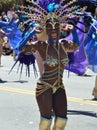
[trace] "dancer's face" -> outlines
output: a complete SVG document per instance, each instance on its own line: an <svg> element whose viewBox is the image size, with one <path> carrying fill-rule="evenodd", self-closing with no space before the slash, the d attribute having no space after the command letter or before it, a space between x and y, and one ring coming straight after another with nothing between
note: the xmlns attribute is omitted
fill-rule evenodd
<svg viewBox="0 0 97 130"><path fill-rule="evenodd" d="M47 19L46 26L46 31L49 38L54 40L58 38L60 33L60 28L59 21L56 19L49 19L48 21Z"/></svg>

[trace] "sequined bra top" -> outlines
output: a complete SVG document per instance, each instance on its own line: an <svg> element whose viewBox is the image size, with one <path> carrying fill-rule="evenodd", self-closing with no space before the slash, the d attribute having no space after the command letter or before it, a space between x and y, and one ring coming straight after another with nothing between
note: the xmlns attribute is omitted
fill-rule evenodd
<svg viewBox="0 0 97 130"><path fill-rule="evenodd" d="M58 56L58 53L60 53L62 51L63 50L57 50L55 47L54 50L49 50L54 52L55 50L57 53L57 56L53 57L55 56L49 56L48 53L48 45L47 47L46 54L46 58L43 62L44 66L46 64L51 67L57 66L59 63L59 62L65 66L68 64L69 60L69 59L66 53L64 54L64 58L61 58L60 54ZM60 52L59 52L57 51L61 51ZM59 57L60 57L60 58L59 59Z"/></svg>

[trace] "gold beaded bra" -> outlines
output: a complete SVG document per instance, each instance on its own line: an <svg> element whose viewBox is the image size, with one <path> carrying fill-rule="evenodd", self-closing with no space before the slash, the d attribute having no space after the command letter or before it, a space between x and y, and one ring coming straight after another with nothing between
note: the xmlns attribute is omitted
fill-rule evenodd
<svg viewBox="0 0 97 130"><path fill-rule="evenodd" d="M59 63L60 62L62 65L64 65L64 66L68 64L69 60L68 56L67 56L67 54L65 53L66 54L66 58L60 59L60 54L59 54L61 51L60 51L60 47L58 47L58 49L55 48L54 45L53 48L55 49L56 52L56 51L58 56L56 58L55 57L51 55L50 57L48 53L48 47L49 47L49 44L47 45L47 48L46 48L46 59L43 61L44 66L46 64L51 67L57 66ZM60 51L60 52L59 51Z"/></svg>

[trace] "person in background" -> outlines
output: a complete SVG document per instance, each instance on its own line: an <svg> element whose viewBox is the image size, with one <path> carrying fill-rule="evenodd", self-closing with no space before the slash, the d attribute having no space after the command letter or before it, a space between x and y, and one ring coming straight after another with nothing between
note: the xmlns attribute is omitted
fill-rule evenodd
<svg viewBox="0 0 97 130"><path fill-rule="evenodd" d="M2 50L3 46L4 39L3 38L5 37L5 33L2 28L5 27L7 27L13 23L14 19L10 20L12 21L7 22L3 21L2 16L0 16L0 67L1 65L1 59L3 48ZM3 81L2 81L1 77L0 79L0 83L5 82Z"/></svg>
<svg viewBox="0 0 97 130"><path fill-rule="evenodd" d="M95 10L95 15L96 16L92 17L92 21L93 21L90 27L88 32L87 33L84 41L85 47L87 58L89 62L89 64L88 68L90 69L95 73L97 73L97 16L96 18L97 14L97 7ZM97 77L96 75L95 83L95 87L94 87L92 92L92 96L94 96L93 100L97 100Z"/></svg>
<svg viewBox="0 0 97 130"><path fill-rule="evenodd" d="M2 61L1 63L2 59L3 49L3 45L5 34L5 33L0 27L0 67L2 67ZM3 83L4 82L0 77L0 83Z"/></svg>
<svg viewBox="0 0 97 130"><path fill-rule="evenodd" d="M4 11L3 13L2 11L2 20L6 22L10 21L9 20L9 19Z"/></svg>
<svg viewBox="0 0 97 130"><path fill-rule="evenodd" d="M13 17L14 12L15 14L14 10L14 7L10 7L8 11L7 12L7 16L9 19L10 21Z"/></svg>
<svg viewBox="0 0 97 130"><path fill-rule="evenodd" d="M92 92L93 98L94 96L93 100L97 100L97 76L96 74L95 85ZM97 20L97 9L96 7L95 12L94 18ZM97 40L97 30L96 31L96 38ZM97 25L96 28L97 29ZM97 41L96 41L96 42L97 42Z"/></svg>
<svg viewBox="0 0 97 130"><path fill-rule="evenodd" d="M3 55L9 55L13 53L13 51L11 47L8 39L6 35L3 39L4 40L3 43Z"/></svg>
<svg viewBox="0 0 97 130"><path fill-rule="evenodd" d="M4 31L0 28L0 68L2 65L1 64L1 60L3 49L3 44L5 35Z"/></svg>

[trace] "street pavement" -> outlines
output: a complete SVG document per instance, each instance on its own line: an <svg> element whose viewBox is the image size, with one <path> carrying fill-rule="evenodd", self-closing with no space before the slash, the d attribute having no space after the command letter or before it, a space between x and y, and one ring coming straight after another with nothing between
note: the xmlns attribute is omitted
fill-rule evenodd
<svg viewBox="0 0 97 130"><path fill-rule="evenodd" d="M3 67L0 67L0 78L2 79L2 83L0 80L0 130L39 130L38 126L40 118L39 111L35 97L35 93L36 83L38 79L39 76L35 78L33 70L33 66L30 67L30 77L26 77L26 70L25 65L20 80L20 69L17 73L18 65L17 63L16 65L10 74L9 73L10 70L14 63L15 63L12 56L2 56L2 63ZM87 69L87 76L79 76L71 72L67 73L69 72L66 70L64 71L63 82L64 82L67 95L68 103L68 120L67 125L65 130L97 130L97 101L93 101L92 91L95 85L95 78L96 74L91 71L92 70ZM38 67L37 70L38 72Z"/></svg>

